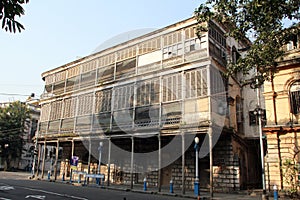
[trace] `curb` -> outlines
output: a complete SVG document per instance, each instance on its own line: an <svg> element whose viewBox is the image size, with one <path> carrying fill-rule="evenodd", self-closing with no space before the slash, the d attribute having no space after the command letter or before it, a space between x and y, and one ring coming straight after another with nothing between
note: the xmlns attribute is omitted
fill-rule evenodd
<svg viewBox="0 0 300 200"><path fill-rule="evenodd" d="M94 187L102 189L113 190L117 191L130 192L146 194L158 195L165 196L180 197L193 199L197 199L197 197L190 195L186 195L178 194L174 193L162 192L147 190L146 191L139 189L132 189L124 187L105 186L93 185L85 185L81 183L74 182L70 183L69 181L62 181L54 180L50 182L53 182L63 184L70 184L75 186L90 187ZM39 180L43 181L47 181L49 180L41 179L36 179ZM208 199L204 197L203 200Z"/></svg>
<svg viewBox="0 0 300 200"><path fill-rule="evenodd" d="M166 191L161 192L149 190L144 191L143 189L132 189L128 188L125 186L121 187L123 186L117 187L119 186L104 186L93 184L85 185L87 184L79 183L75 181L71 183L67 180L68 181L54 180L42 179L38 177L36 177L31 180L37 180L50 182L62 184L68 184L73 185L79 187L92 187L102 189L119 191L128 192L140 193L145 194L157 195L174 197L178 197L190 199L207 200L218 199L223 199L220 197L214 197L211 199L210 196L205 195L200 197L197 197L192 194L183 194L164 192ZM248 196L251 197L251 195Z"/></svg>

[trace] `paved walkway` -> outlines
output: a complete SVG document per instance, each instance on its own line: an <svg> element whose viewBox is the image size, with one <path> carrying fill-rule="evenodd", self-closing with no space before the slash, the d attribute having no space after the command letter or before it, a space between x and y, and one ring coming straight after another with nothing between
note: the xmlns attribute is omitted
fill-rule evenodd
<svg viewBox="0 0 300 200"><path fill-rule="evenodd" d="M174 192L170 194L170 187L162 187L160 193L156 187L148 187L146 191L144 189L142 184L135 184L131 190L129 185L125 185L111 184L109 187L105 182L103 186L100 186L91 181L91 183L86 187L101 187L106 189L127 191L152 194L163 195L175 196L182 197L188 199L197 199L192 190L186 190L184 195L180 188L174 188ZM246 191L242 191L235 193L225 193L213 192L213 198L210 198L210 193L205 191L200 191L200 199L203 200L209 199L214 200L260 200L262 199L260 190L256 190L258 191L254 191L250 194ZM26 172L27 173L21 172L1 172L2 178L12 178L19 179L26 179L30 178L30 173ZM58 179L54 182L58 183L71 184L67 178L65 181ZM73 185L82 186L83 184L83 179L81 183L78 183L78 179L72 182ZM49 180L45 174L44 179L38 179L44 181L54 181L51 176L51 180ZM291 199L289 198L285 198L281 197L280 200ZM273 197L269 197L269 200L273 200Z"/></svg>
<svg viewBox="0 0 300 200"><path fill-rule="evenodd" d="M198 198L194 195L194 191L190 190L186 190L184 195L179 187L178 189L175 188L173 193L170 193L170 192L169 188L163 186L160 193L157 188L147 188L147 192L146 190L145 192L142 185L134 185L133 189L128 189L131 187L126 185L125 186L119 185L111 185L110 184L109 189L123 189L125 188L130 191L134 192L149 193L161 195L166 195L182 197L189 199L196 199ZM242 192L240 193L231 194L227 193L219 193L215 192L214 194L213 192L213 199L216 200L230 199L231 200L237 199L244 200L259 200L262 198L259 196L257 196L254 192L253 195L249 195ZM210 197L210 193L208 192L200 191L200 199L211 199Z"/></svg>
<svg viewBox="0 0 300 200"><path fill-rule="evenodd" d="M134 184L132 189L131 190L130 185L116 184L110 184L108 187L106 182L101 186L100 184L100 186L91 181L91 183L86 186L91 187L101 187L107 189L125 191L129 191L133 192L144 193L160 195L171 196L175 196L182 197L188 199L197 199L199 198L194 195L194 191L190 190L186 190L184 195L182 192L180 188L174 188L174 189L173 193L170 192L170 188L168 187L162 187L160 192L159 192L157 187L148 187L147 190L144 190L143 184ZM200 199L203 200L213 199L214 200L261 200L261 193L260 191L254 192L251 194L247 194L247 191L242 191L238 193L232 193L234 194L226 193L219 193L215 192L213 195L213 198L210 198L210 192L200 191ZM78 183L78 179L71 182L73 185L82 186L83 182ZM63 181L59 179L55 181L61 183L66 183L70 184L69 179ZM48 179L43 179L46 180Z"/></svg>

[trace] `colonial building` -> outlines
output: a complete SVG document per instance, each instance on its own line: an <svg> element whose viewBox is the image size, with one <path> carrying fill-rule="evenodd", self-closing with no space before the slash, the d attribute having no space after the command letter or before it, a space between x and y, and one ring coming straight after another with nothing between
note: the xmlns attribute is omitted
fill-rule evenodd
<svg viewBox="0 0 300 200"><path fill-rule="evenodd" d="M270 82L265 82L264 87L264 92L266 107L267 119L267 125L263 128L267 138L266 172L267 185L269 189L273 189L273 185L277 185L280 190L296 189L300 183L295 169L292 170L294 174L292 178L289 170L294 167L295 164L299 164L300 160L299 147L300 137L299 133L300 129L299 123L300 97L299 93L300 73L300 41L299 36L295 35L291 42L284 47L285 53L284 58L279 61L276 73Z"/></svg>
<svg viewBox="0 0 300 200"><path fill-rule="evenodd" d="M28 123L26 129L26 134L23 135L24 143L23 151L21 157L18 168L27 171L31 171L33 163L34 150L35 146L33 139L36 134L37 129L38 125L38 121L40 117L40 112L39 99L33 99L34 95L33 95L27 99L25 103L30 113L30 119L27 120Z"/></svg>
<svg viewBox="0 0 300 200"><path fill-rule="evenodd" d="M32 166L34 149L33 137L35 136L37 130L38 122L40 115L40 111L38 103L38 100L32 100L33 95L30 100L29 98L27 102L22 102L20 103L25 104L28 109L30 113L30 118L27 119L25 125L24 133L22 134L23 140L23 148L22 152L20 156L16 158L11 158L10 165L12 167L16 169L28 171L30 171ZM2 158L2 153L1 151L0 162L0 167L1 169L5 168L5 159ZM0 107L3 108L10 106L13 102L7 102L3 103L0 103ZM8 143L4 145L11 145ZM3 145L1 149L3 150Z"/></svg>
<svg viewBox="0 0 300 200"><path fill-rule="evenodd" d="M195 35L196 20L191 18L115 45L43 73L42 77L45 82L45 91L41 99L41 115L38 136L39 151L38 162L41 166L42 177L47 169L44 163L46 146L51 145L55 147L55 161L53 167L55 176L70 176L70 158L76 155L79 159L77 170L89 173L106 173L106 184L117 183L127 185L132 188L134 184L143 183L145 177L149 186L160 188L172 180L175 188L179 188L183 191L194 188L195 174L199 169L200 186L202 189L211 188L228 191L244 189L250 185L258 187L261 183L259 152L257 125L249 125L247 109L252 96L239 83L237 78L226 78L223 74L226 70L226 62L235 62L240 55L239 50L249 45L248 41L239 42L225 37L226 29L224 25L210 21L210 30L199 38ZM199 168L195 169L195 157L194 140L196 136L200 139ZM248 94L248 99L244 100L243 94ZM57 150L63 148L61 156Z"/></svg>

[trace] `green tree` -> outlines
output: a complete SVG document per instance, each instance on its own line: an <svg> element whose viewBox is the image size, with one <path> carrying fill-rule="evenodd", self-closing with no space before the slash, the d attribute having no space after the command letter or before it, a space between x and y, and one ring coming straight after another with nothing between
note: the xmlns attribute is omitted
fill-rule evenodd
<svg viewBox="0 0 300 200"><path fill-rule="evenodd" d="M23 102L16 101L0 109L0 144L1 158L5 159L6 165L6 169L10 170L11 166L10 165L11 161L20 158L23 148L23 136L28 125L28 119L30 119L30 114L29 110Z"/></svg>
<svg viewBox="0 0 300 200"><path fill-rule="evenodd" d="M201 33L209 28L202 25L201 24L210 20L215 20L229 25L229 33L228 35L240 41L249 38L252 44L247 49L248 51L245 57L239 59L237 63L228 63L229 74L240 71L246 74L252 69L255 68L260 72L260 80L265 80L270 79L276 70L278 60L282 57L284 52L281 47L293 38L297 34L299 34L300 4L300 0L208 0L195 9L195 16L200 25L198 28L198 34L201 35Z"/></svg>
<svg viewBox="0 0 300 200"><path fill-rule="evenodd" d="M0 21L2 21L2 29L5 29L5 31L13 32L15 33L17 29L20 33L24 27L21 23L16 20L16 17L21 17L21 15L24 15L24 10L22 6L23 5L29 2L29 0L0 0Z"/></svg>
<svg viewBox="0 0 300 200"><path fill-rule="evenodd" d="M298 195L298 184L297 177L299 173L299 164L297 164L294 160L290 159L285 159L285 160L282 165L283 174L285 183L287 183L289 187L288 188L287 193L292 197L297 197Z"/></svg>

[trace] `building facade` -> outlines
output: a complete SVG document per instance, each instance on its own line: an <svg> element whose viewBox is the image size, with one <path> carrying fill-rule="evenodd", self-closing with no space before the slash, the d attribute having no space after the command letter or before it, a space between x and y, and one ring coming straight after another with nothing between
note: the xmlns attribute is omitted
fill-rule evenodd
<svg viewBox="0 0 300 200"><path fill-rule="evenodd" d="M175 188L179 188L183 191L194 188L195 174L199 170L200 188L230 191L260 186L261 182L257 142L257 134L253 134L244 115L246 109L251 98L244 101L243 97L246 93L237 78L226 78L224 74L227 62L234 62L240 55L237 50L250 44L247 41L243 43L225 37L226 27L213 21L207 22L211 25L209 31L198 38L195 31L198 22L193 18L185 20L113 46L43 73L42 77L45 82L45 91L41 99L41 114L38 133L39 155L37 161L43 176L45 171L50 170L45 167L46 146L54 146L54 162L52 168L55 176L70 176L70 158L76 155L79 159L78 170L90 173L105 173L107 184L115 183L126 184L131 187L135 184L143 183L145 178L150 186L161 188L172 180ZM195 159L194 139L196 135L200 140L199 169L195 169ZM252 167L247 167L252 163Z"/></svg>
<svg viewBox="0 0 300 200"><path fill-rule="evenodd" d="M18 168L19 169L31 172L33 163L34 151L35 147L34 138L36 134L38 125L38 121L40 117L40 112L39 99L33 99L33 95L27 99L25 103L30 113L30 120L29 118L27 122L26 133L23 137L24 143L23 151L21 157Z"/></svg>
<svg viewBox="0 0 300 200"><path fill-rule="evenodd" d="M26 119L24 133L20 133L18 134L22 135L23 141L23 148L20 156L18 156L15 158L11 158L10 161L10 166L15 169L27 171L29 172L31 170L33 159L34 148L34 144L33 139L35 135L37 130L38 122L40 116L39 101L37 100L29 100L31 101L22 102L20 103L25 105L29 112L30 116L30 118ZM1 154L0 161L0 168L5 170L6 166L5 159L4 159ZM0 107L3 108L10 106L13 102L7 102L3 103L0 103ZM7 146L11 145L8 140ZM1 149L2 151L3 149L3 145ZM2 140L3 138L5 136L2 136ZM5 131L3 134L5 135Z"/></svg>
<svg viewBox="0 0 300 200"><path fill-rule="evenodd" d="M267 124L264 128L267 140L267 145L266 166L267 171L266 176L267 184L268 188L272 190L273 186L277 185L280 190L298 189L299 181L298 175L299 169L295 170L290 170L300 163L299 144L300 140L299 131L299 84L300 56L299 35L295 35L291 42L284 47L285 53L284 58L278 62L277 70L270 82L264 82L264 94L266 106L267 119ZM296 174L291 176L292 171Z"/></svg>

